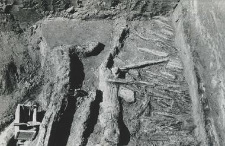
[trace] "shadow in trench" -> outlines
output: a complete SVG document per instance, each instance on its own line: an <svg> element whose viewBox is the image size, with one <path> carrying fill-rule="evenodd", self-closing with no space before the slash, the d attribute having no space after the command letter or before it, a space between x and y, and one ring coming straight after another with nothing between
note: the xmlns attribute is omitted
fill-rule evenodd
<svg viewBox="0 0 225 146"><path fill-rule="evenodd" d="M75 90L73 89L76 89L81 88L85 77L83 64L75 52L71 50L70 53L69 58L70 56L70 71L69 75L70 77L69 81L70 85L70 90L73 91Z"/></svg>
<svg viewBox="0 0 225 146"><path fill-rule="evenodd" d="M73 121L73 117L75 113L76 109L76 97L71 96L69 97L68 98L68 103L66 107L66 109L63 113L63 114L58 122L57 121L53 128L55 128L55 130L51 140L49 145L52 146L66 146L70 133L71 126Z"/></svg>
<svg viewBox="0 0 225 146"><path fill-rule="evenodd" d="M7 145L8 146L16 146L17 142L16 138L15 140L14 137L12 137L9 141Z"/></svg>
<svg viewBox="0 0 225 146"><path fill-rule="evenodd" d="M43 119L46 112L47 111L41 111L37 113L37 120L38 122L42 122Z"/></svg>
<svg viewBox="0 0 225 146"><path fill-rule="evenodd" d="M84 71L83 65L76 53L74 51L70 51L70 56L69 54L70 60L70 65L69 82L70 88L67 94L64 98L62 106L59 113L62 115L58 115L58 119L55 119L55 120L52 126L51 136L49 140L49 145L47 146L66 146L69 137L74 115L76 111L76 105L78 95L79 97L83 95L85 96L87 94L82 94L79 92L86 92L84 91L78 91L74 97L74 90L82 87L83 81L85 76Z"/></svg>
<svg viewBox="0 0 225 146"><path fill-rule="evenodd" d="M119 120L118 121L120 132L120 138L118 146L119 145L128 145L128 144L130 140L130 134L129 130L125 124L124 125L123 116L123 109L121 98L119 98L120 108Z"/></svg>
<svg viewBox="0 0 225 146"><path fill-rule="evenodd" d="M100 107L100 102L102 102L102 91L98 90L97 89L96 97L95 101L91 104L90 109L90 116L87 122L87 126L86 124L87 129L85 130L83 135L84 139L82 145L85 146L87 144L88 140L88 139L90 136L92 132L93 134L94 128L97 123Z"/></svg>
<svg viewBox="0 0 225 146"><path fill-rule="evenodd" d="M101 53L102 50L103 52L105 45L101 43L99 43L97 47L94 51L91 52L86 54L86 57L95 56L96 56Z"/></svg>

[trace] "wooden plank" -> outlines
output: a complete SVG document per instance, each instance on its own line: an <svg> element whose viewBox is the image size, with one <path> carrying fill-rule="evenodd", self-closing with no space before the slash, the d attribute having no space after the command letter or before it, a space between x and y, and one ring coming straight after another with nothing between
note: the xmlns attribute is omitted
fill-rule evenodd
<svg viewBox="0 0 225 146"><path fill-rule="evenodd" d="M156 85L154 83L150 83L145 81L131 81L123 79L107 79L107 82L115 83L120 84L143 84L152 86Z"/></svg>
<svg viewBox="0 0 225 146"><path fill-rule="evenodd" d="M119 68L122 70L124 70L135 69L144 67L157 64L162 63L169 61L169 58L162 58L164 59L159 59L155 60L145 61L134 64L132 64Z"/></svg>

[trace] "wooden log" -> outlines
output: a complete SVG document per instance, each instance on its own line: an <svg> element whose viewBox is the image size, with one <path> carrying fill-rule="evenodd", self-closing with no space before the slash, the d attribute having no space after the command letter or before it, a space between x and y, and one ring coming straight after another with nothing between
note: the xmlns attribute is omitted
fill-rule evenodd
<svg viewBox="0 0 225 146"><path fill-rule="evenodd" d="M157 64L162 63L169 61L169 58L162 58L164 59L153 60L141 62L136 64L132 64L127 66L121 67L120 70L126 70L140 68L148 66Z"/></svg>
<svg viewBox="0 0 225 146"><path fill-rule="evenodd" d="M157 37L162 40L168 41L172 41L171 36L167 36L169 35L165 34L165 31L164 34L161 30L161 32L152 34L156 37Z"/></svg>
<svg viewBox="0 0 225 146"><path fill-rule="evenodd" d="M167 78L165 78L161 76L157 76L153 77L155 76L150 76L147 74L144 75L148 77L148 78L145 77L144 79L148 80L146 81L151 80L151 83L152 81L154 85L154 82L156 86L157 85L161 87L163 87L163 89L169 89L180 90L183 85L181 82L176 82L173 80L171 80Z"/></svg>
<svg viewBox="0 0 225 146"><path fill-rule="evenodd" d="M27 123L14 123L14 126L27 126Z"/></svg>
<svg viewBox="0 0 225 146"><path fill-rule="evenodd" d="M152 81L150 82L154 83L159 86L165 89L166 87L170 87L171 83L172 85L174 84L176 85L180 83L179 81L171 79L170 77L167 77L161 74L157 74L155 75L150 73L146 71L146 74L144 71L142 74L142 79L148 81Z"/></svg>
<svg viewBox="0 0 225 146"><path fill-rule="evenodd" d="M186 114L187 115L182 114L184 115L177 115L176 113L176 115L172 113L157 111L153 111L153 115L158 115L163 116L168 118L172 118L178 121L184 121L189 118L190 118L190 115Z"/></svg>
<svg viewBox="0 0 225 146"><path fill-rule="evenodd" d="M176 59L170 59L170 60L167 65L166 68L174 68L182 70L183 69L183 65L181 61L182 60Z"/></svg>
<svg viewBox="0 0 225 146"><path fill-rule="evenodd" d="M137 32L135 31L131 31L131 32L140 38L147 41L151 41L149 40L155 41L155 39L153 37L149 38L148 38L144 36L143 36Z"/></svg>
<svg viewBox="0 0 225 146"><path fill-rule="evenodd" d="M170 25L167 23L166 23L159 19L154 19L154 22L158 23L158 25L162 26L166 29L171 31L172 32L173 32L173 28L170 26L172 25Z"/></svg>
<svg viewBox="0 0 225 146"><path fill-rule="evenodd" d="M172 118L176 119L177 116L173 114L165 112L155 111L154 110L153 115L158 115L170 118Z"/></svg>
<svg viewBox="0 0 225 146"><path fill-rule="evenodd" d="M175 80L176 78L176 76L168 72L164 71L160 71L160 73L161 73L163 77L164 75L167 79L167 77L172 79Z"/></svg>
<svg viewBox="0 0 225 146"><path fill-rule="evenodd" d="M164 137L160 137L156 138L151 138L147 141L169 141L171 139Z"/></svg>
<svg viewBox="0 0 225 146"><path fill-rule="evenodd" d="M164 47L172 49L176 49L177 50L173 45L174 44L171 44L168 42L160 40L156 40L155 43L157 46L161 48Z"/></svg>
<svg viewBox="0 0 225 146"><path fill-rule="evenodd" d="M14 126L29 126L27 127L31 126L29 127L38 126L42 123L38 122L29 122L27 123L14 123Z"/></svg>
<svg viewBox="0 0 225 146"><path fill-rule="evenodd" d="M139 48L141 47L137 48L139 51L148 53L158 56L163 57L167 57L168 55L168 53L164 52L163 52L156 50L145 48Z"/></svg>
<svg viewBox="0 0 225 146"><path fill-rule="evenodd" d="M153 86L156 85L154 83L150 83L145 81L130 81L123 79L107 79L107 82L119 84L141 84Z"/></svg>
<svg viewBox="0 0 225 146"><path fill-rule="evenodd" d="M156 137L151 137L147 139L145 138L141 138L140 140L151 142L149 141L157 141L155 142L159 141L161 142L164 141L169 141L170 139L165 136L156 136L158 137L154 136Z"/></svg>

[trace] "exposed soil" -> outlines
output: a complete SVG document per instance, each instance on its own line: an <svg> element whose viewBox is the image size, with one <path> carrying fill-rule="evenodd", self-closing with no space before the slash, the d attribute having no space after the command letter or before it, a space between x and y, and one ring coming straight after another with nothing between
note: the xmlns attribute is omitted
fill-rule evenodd
<svg viewBox="0 0 225 146"><path fill-rule="evenodd" d="M143 0L118 1L114 0L66 0L62 1L52 0L41 1L37 0L14 1L0 2L0 100L0 146L14 146L18 142L13 137L14 133L13 120L17 104L38 104L38 120L41 124L35 137L32 141L25 141L23 145L30 146L199 146L216 145L217 137L213 128L213 123L209 122L210 117L207 111L209 104L204 98L205 90L203 86L203 68L200 64L200 57L198 53L190 50L187 46L189 42L187 35L188 31L184 18L189 17L185 10L189 3L177 0Z"/></svg>

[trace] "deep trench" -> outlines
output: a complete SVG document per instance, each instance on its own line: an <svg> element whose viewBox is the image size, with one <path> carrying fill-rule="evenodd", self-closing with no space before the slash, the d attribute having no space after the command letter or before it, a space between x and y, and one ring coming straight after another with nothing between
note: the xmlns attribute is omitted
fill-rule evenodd
<svg viewBox="0 0 225 146"><path fill-rule="evenodd" d="M62 114L59 119L58 121L54 122L52 128L49 140L49 146L66 146L70 135L70 132L73 121L74 115L76 111L78 102L77 99L79 97L87 96L88 93L84 91L80 90L82 87L85 76L83 64L81 60L83 56L79 54L83 52L80 52L75 49L70 49L69 52L70 62L69 83L69 90L64 100L61 108L59 113ZM96 96L96 100L91 104L90 115L89 119L86 122L86 128L83 134L83 140L82 145L86 145L90 136L90 135L94 130L94 126L96 125L99 113L100 103L102 100L102 95L101 91L97 91ZM98 54L103 50L104 50L105 45L101 43L99 43L97 48L93 51L88 53L86 57L99 55ZM75 92L73 92L77 89L79 89Z"/></svg>
<svg viewBox="0 0 225 146"><path fill-rule="evenodd" d="M122 101L121 99L123 98L119 98L120 110L118 122L119 127L120 131L120 137L118 146L119 145L128 145L128 144L130 141L130 134L129 130L125 124L123 118L123 110Z"/></svg>
<svg viewBox="0 0 225 146"><path fill-rule="evenodd" d="M74 115L76 111L76 107L77 97L81 95L78 92L75 96L74 93L75 89L77 89L81 88L83 83L84 77L85 77L83 64L79 57L74 52L70 52L70 56L69 54L70 60L70 66L69 81L69 85L70 87L68 92L65 98L63 105L63 107L61 107L60 112L62 115L59 120L59 121L54 122L52 127L53 127L49 141L49 146L66 146L70 133L70 131L73 120Z"/></svg>
<svg viewBox="0 0 225 146"><path fill-rule="evenodd" d="M16 138L15 140L13 136L9 141L7 145L8 146L16 146L17 141Z"/></svg>
<svg viewBox="0 0 225 146"><path fill-rule="evenodd" d="M85 77L83 64L82 62L75 52L70 51L70 56L69 54L70 60L70 68L71 70L69 74L69 78L70 90L73 91L75 90L73 89L76 89L81 88Z"/></svg>
<svg viewBox="0 0 225 146"><path fill-rule="evenodd" d="M55 125L57 129L56 128L55 135L52 140L48 140L50 141L50 146L66 146L70 133L71 125L73 121L73 117L75 113L76 109L76 97L72 96L68 96L67 99L67 106L65 111L64 111L62 116L59 122Z"/></svg>
<svg viewBox="0 0 225 146"><path fill-rule="evenodd" d="M84 141L83 139L82 146L86 146L89 138L92 133L93 133L95 125L97 124L99 112L100 110L100 102L102 102L102 97L103 99L102 94L103 94L102 91L98 90L96 92L96 97L95 101L91 103L90 110L90 116L86 122L86 127L87 127L84 132L83 135Z"/></svg>

